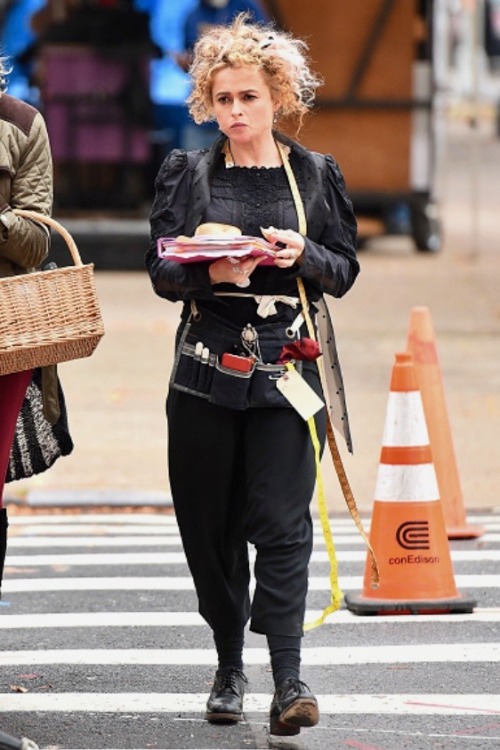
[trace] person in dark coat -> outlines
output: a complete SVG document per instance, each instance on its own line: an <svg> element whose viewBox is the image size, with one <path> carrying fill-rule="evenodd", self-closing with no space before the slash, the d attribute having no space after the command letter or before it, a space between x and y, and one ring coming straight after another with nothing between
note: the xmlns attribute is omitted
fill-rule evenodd
<svg viewBox="0 0 500 750"><path fill-rule="evenodd" d="M214 27L196 42L191 72L194 86L189 99L190 112L197 123L215 119L222 134L209 150L170 152L159 170L151 216L151 244L145 260L155 293L169 301L183 303L167 403L170 481L176 514L201 613L212 630L219 662L205 717L216 724L242 720L245 685L243 650L245 626L267 638L274 683L269 729L276 735L293 735L319 721L317 698L300 676L300 655L313 533L310 506L316 479L314 449L306 421L298 413L294 399L283 395L288 346L295 345L295 368L308 393L324 398L315 355L307 356L308 328L323 294L341 298L352 286L360 270L356 255L356 222L340 168L332 156L316 154L280 132L281 127L298 126L312 104L319 81L309 66L306 44L287 33L251 23L242 14L229 26ZM196 235L205 230L266 238L273 251L265 264L251 254L185 264L163 256L157 249L160 238ZM348 439L348 423L342 387L337 390L336 403ZM325 408L319 408L314 419L321 446L325 439ZM248 544L255 546L255 591L251 597ZM305 310L301 303L301 288L306 296Z"/></svg>

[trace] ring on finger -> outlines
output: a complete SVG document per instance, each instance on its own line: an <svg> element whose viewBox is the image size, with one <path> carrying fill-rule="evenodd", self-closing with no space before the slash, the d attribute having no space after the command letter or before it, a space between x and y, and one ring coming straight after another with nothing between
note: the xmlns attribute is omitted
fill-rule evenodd
<svg viewBox="0 0 500 750"><path fill-rule="evenodd" d="M241 268L238 264L234 264L232 267L232 269L233 273L238 274L241 272Z"/></svg>

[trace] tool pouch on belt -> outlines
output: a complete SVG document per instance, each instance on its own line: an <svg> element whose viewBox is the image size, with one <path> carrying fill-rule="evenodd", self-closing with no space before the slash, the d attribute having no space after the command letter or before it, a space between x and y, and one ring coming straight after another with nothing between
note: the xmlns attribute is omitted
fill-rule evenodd
<svg viewBox="0 0 500 750"><path fill-rule="evenodd" d="M208 310L204 309L196 315L191 315L179 331L174 363L169 387L206 399L216 405L238 410L254 407L292 407L276 387L276 381L287 371L284 365L275 364L284 345L290 342L284 322L264 323L255 327L258 338L260 358L251 361L247 372L224 366L222 360L225 353L230 352L241 346L242 328ZM314 377L317 372L315 363L296 362L296 368L300 372L309 368Z"/></svg>

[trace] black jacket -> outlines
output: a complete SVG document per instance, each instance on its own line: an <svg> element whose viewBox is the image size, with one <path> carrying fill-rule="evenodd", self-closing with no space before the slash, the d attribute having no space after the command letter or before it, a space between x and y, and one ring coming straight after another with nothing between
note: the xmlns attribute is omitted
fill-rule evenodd
<svg viewBox="0 0 500 750"><path fill-rule="evenodd" d="M302 195L307 221L307 234L302 265L289 272L266 268L257 268L252 276L253 285L251 291L257 294L282 294L290 291L277 286L298 275L302 277L309 299L314 302L325 293L339 298L350 289L359 271L359 265L356 258L356 222L340 169L332 157L316 154L281 135L275 134L277 138L289 146L298 158L301 172ZM203 222L204 213L210 201L210 183L225 140L223 136L207 151L186 152L178 150L172 151L161 166L155 185L156 193L150 217L151 229L151 245L146 257L146 264L156 293L170 301L195 299L211 301L215 299L208 272L208 264L180 264L158 258L156 246L159 237L191 236L199 224Z"/></svg>
<svg viewBox="0 0 500 750"><path fill-rule="evenodd" d="M274 135L291 148L297 158L303 189L301 195L307 219L307 233L302 264L288 271L267 267L254 269L250 293L258 295L296 294L296 277L301 275L309 302L317 302L325 293L339 298L350 289L360 271L356 255L356 222L340 169L332 157L314 153L279 134ZM158 258L157 242L160 237L192 236L197 226L204 221L204 213L210 202L210 185L225 139L221 136L209 150L188 152L177 150L172 151L161 166L155 185L156 192L150 218L151 228L151 244L146 256L146 263L155 293L171 301L184 301L184 318L188 317L190 309L189 300L195 300L212 308L221 304L211 285L207 263L182 264ZM329 388L330 406L333 422L345 439L350 451L352 447L341 369L336 350L334 334L327 308L323 304L322 315L329 325L327 337L328 358L332 383ZM234 291L234 285L219 284L216 291L227 289Z"/></svg>

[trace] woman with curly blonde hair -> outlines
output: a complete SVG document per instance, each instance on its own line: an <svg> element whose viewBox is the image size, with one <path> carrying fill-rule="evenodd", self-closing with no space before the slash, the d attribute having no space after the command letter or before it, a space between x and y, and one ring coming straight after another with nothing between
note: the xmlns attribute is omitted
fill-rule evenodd
<svg viewBox="0 0 500 750"><path fill-rule="evenodd" d="M280 106L275 115L275 126L279 120L298 119L300 127L305 114L313 104L316 90L322 80L310 70L306 53L306 43L284 32L277 32L266 26L259 27L245 23L246 15L241 13L232 27L218 27L202 36L195 47L195 56L190 72L194 86L188 101L191 115L197 124L217 119L213 110L212 93L213 80L218 71L226 67L255 66L263 72L270 89L272 98L280 99Z"/></svg>
<svg viewBox="0 0 500 750"><path fill-rule="evenodd" d="M324 293L339 298L351 288L360 269L355 254L356 223L340 170L333 157L313 153L278 130L297 128L312 105L319 80L309 66L306 43L268 25L251 24L243 14L229 26L212 28L197 41L191 71L193 87L188 104L197 124L215 118L222 135L208 151L171 151L159 170L151 216L151 244L145 260L156 294L170 301L183 303L167 402L169 473L174 505L186 555L197 593L200 612L211 628L218 656L218 667L206 711L207 721L218 723L241 721L246 678L243 669L244 626L267 638L274 684L270 713L270 732L279 735L292 735L319 722L317 698L300 678L300 658L313 532L310 505L316 479L314 450L306 421L294 396L284 394L290 357L305 389L322 399L324 395L306 323L312 324ZM229 256L186 264L162 256L157 247L161 238L209 232L265 238L274 251L265 263L251 254L237 259ZM332 335L328 342L336 382L333 407L349 447L350 438L342 381ZM324 445L327 414L319 401L315 418L319 442ZM248 544L255 546L255 590L251 598Z"/></svg>

